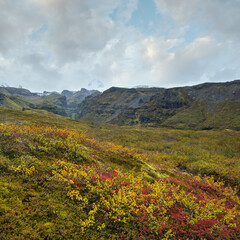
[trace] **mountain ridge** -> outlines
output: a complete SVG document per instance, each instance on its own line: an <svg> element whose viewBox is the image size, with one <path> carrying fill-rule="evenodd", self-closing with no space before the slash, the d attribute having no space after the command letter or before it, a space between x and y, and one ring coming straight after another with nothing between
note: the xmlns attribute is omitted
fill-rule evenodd
<svg viewBox="0 0 240 240"><path fill-rule="evenodd" d="M97 122L124 125L131 125L158 126L182 129L224 129L228 128L236 130L240 130L240 80L233 80L235 81L213 83L209 82L191 86L168 88L126 88L112 87L106 90L102 93L97 90L88 90L84 88L77 91L64 90L60 93L54 92L46 92L42 94L33 93L26 89L20 88L0 87L0 105L7 108L19 110L37 109L44 110L60 115L76 119L80 119L97 123Z"/></svg>
<svg viewBox="0 0 240 240"><path fill-rule="evenodd" d="M99 96L88 97L78 106L77 117L84 120L96 122L105 122L123 125L133 125L138 124L142 125L159 126L178 128L195 129L232 128L236 130L240 130L240 80L236 80L231 82L219 83L205 83L193 86L170 88L150 88L144 89L138 88L134 89L120 88L113 87L105 91ZM224 123L225 118L229 121Z"/></svg>
<svg viewBox="0 0 240 240"><path fill-rule="evenodd" d="M42 93L34 93L28 90L29 89L10 87L0 87L0 106L16 110L39 109L45 110L60 115L69 117L74 118L75 110L78 104L86 98L84 97L94 94L101 93L97 90L88 90L83 88L78 91L74 91L64 90L60 93L56 92L49 92L45 91Z"/></svg>

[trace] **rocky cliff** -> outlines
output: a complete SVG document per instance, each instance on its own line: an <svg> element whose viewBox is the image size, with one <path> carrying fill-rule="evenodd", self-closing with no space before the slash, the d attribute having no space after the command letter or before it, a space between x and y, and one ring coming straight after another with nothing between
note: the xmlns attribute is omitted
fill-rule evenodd
<svg viewBox="0 0 240 240"><path fill-rule="evenodd" d="M87 97L91 95L99 95L100 93L99 91L95 90L88 90L84 88L83 88L79 91L75 91L63 90L61 93L62 96L66 97L67 103L67 112L69 117L75 118L76 112L76 108L77 110L78 104L79 104Z"/></svg>
<svg viewBox="0 0 240 240"><path fill-rule="evenodd" d="M167 89L161 88L127 89L114 87L107 90L100 95L87 97L78 107L77 113L77 117L85 120L97 122L106 122L124 125L140 124L152 126L163 126L176 128L193 129L231 128L240 130L240 79L235 81L223 83L206 83L190 87L183 87Z"/></svg>

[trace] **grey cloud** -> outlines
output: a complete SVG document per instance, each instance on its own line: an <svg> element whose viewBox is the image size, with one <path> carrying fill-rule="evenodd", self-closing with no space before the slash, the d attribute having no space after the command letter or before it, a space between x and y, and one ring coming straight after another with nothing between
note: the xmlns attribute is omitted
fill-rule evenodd
<svg viewBox="0 0 240 240"><path fill-rule="evenodd" d="M112 1L106 0L101 1L101 5L99 2L86 0L78 1L71 0L67 1L60 0L56 1L51 0L47 1L37 2L40 6L44 15L47 16L48 24L48 37L47 41L57 61L63 64L73 61L77 61L80 59L84 58L88 55L103 49L109 40L113 38L116 31L115 29L114 22L110 19L109 14L116 8L117 4Z"/></svg>
<svg viewBox="0 0 240 240"><path fill-rule="evenodd" d="M100 89L104 88L104 85L102 81L100 80L94 79L94 80L88 83L87 86L91 88L92 89L96 88L94 89Z"/></svg>
<svg viewBox="0 0 240 240"><path fill-rule="evenodd" d="M26 44L27 37L33 29L39 26L40 21L37 11L33 12L31 8L32 7L27 4L27 0L18 1L10 0L0 0L0 31L1 35L0 40L0 53L6 55L9 51L14 51L18 48L24 46L25 42Z"/></svg>
<svg viewBox="0 0 240 240"><path fill-rule="evenodd" d="M58 79L58 81L61 77L57 70L50 68L44 64L45 58L43 55L34 53L36 54L25 55L23 58L22 56L21 63L30 66L34 73L39 75L40 78L44 79L44 78L49 80L52 79Z"/></svg>
<svg viewBox="0 0 240 240"><path fill-rule="evenodd" d="M118 13L126 16L125 18L129 17L134 9L134 2L136 5L136 0L125 1L117 0L116 1L108 0L97 1L91 0L83 0L79 1L71 0L67 1L63 0L22 0L21 3L11 0L8 1L0 0L0 29L1 33L0 44L0 55L4 50L7 55L11 49L12 55L16 62L7 68L3 67L4 76L8 74L12 82L18 82L17 78L21 75L13 77L13 73L6 73L11 68L22 72L22 78L29 82L40 81L42 82L34 86L40 86L44 79L52 80L56 79L56 83L63 75L65 80L71 86L80 86L95 78L98 72L97 68L103 66L102 77L108 75L109 79L102 81L109 81L110 75L104 73L104 69L108 71L109 65L114 59L120 59L124 50L124 43L115 48L115 52L107 50L104 54L102 53L114 39L122 37L122 34L126 34L126 28L117 26L109 16L116 8L127 4L126 12ZM103 83L97 83L98 87L103 87ZM67 84L63 82L57 86L64 86ZM4 21L7 14L10 18ZM92 70L88 67L93 65ZM128 41L127 38L122 41Z"/></svg>
<svg viewBox="0 0 240 240"><path fill-rule="evenodd" d="M153 36L145 36L131 25L130 19L138 4L138 0L23 0L19 1L13 0L0 0L0 78L11 81L36 90L55 90L68 89L77 90L82 87L91 87L107 88L113 85L129 87L136 85L173 86L201 80L217 80L220 75L228 77L239 74L240 65L237 54L240 50L239 37L239 0L214 0L208 1L192 0L154 0L160 12L163 16L163 23ZM195 39L187 40L192 24L196 27ZM170 27L173 19L175 23L175 28ZM168 36L162 32L169 32ZM167 28L161 30L162 26Z"/></svg>
<svg viewBox="0 0 240 240"><path fill-rule="evenodd" d="M130 20L133 13L137 8L138 6L138 0L122 0L119 5L116 14L116 19L121 22L128 22Z"/></svg>
<svg viewBox="0 0 240 240"><path fill-rule="evenodd" d="M215 72L213 76L211 76L210 81L216 82L217 81L229 81L239 79L240 73L240 66L238 69L234 69L229 67L221 69L219 71Z"/></svg>
<svg viewBox="0 0 240 240"><path fill-rule="evenodd" d="M27 64L32 66L39 65L43 62L44 58L44 56L43 55L34 53L35 54L26 55L22 57L23 62Z"/></svg>
<svg viewBox="0 0 240 240"><path fill-rule="evenodd" d="M182 85L187 83L191 83L203 81L210 77L211 74L224 64L227 64L227 59L223 64L222 59L225 55L226 51L225 50L226 46L217 44L215 40L206 37L204 38L199 38L195 40L183 48L179 48L173 52L168 52L168 45L162 45L162 48L158 56L153 55L147 56L144 53L145 66L149 66L148 67L147 71L149 71L151 76L151 84L155 85L157 84L161 84L164 86L171 86ZM149 47L145 45L145 50ZM154 52L154 45L152 50ZM159 47L157 44L155 47ZM151 61L153 57L154 61Z"/></svg>
<svg viewBox="0 0 240 240"><path fill-rule="evenodd" d="M182 1L176 0L154 0L157 6L159 11L163 14L170 16L174 19L178 27L182 24L189 25L194 23L206 31L210 34L215 35L229 39L233 38L239 40L240 38L240 27L239 29L240 16L239 12L240 8L240 0L213 0L209 1L195 0L186 0Z"/></svg>
<svg viewBox="0 0 240 240"><path fill-rule="evenodd" d="M100 89L104 86L110 87L114 83L119 85L121 81L128 82L130 77L134 75L134 70L129 62L133 56L129 56L126 52L128 48L141 38L141 35L133 29L129 29L122 23L129 20L137 7L138 0L104 0L100 1L90 0L83 0L79 1L73 0L23 0L22 5L15 12L11 9L14 20L13 32L20 26L22 36L16 35L10 35L8 30L7 40L14 39L13 43L17 46L13 57L18 61L19 66L22 65L22 69L36 79L58 79L62 77L67 80L69 86L84 85L96 78L103 79L101 83L95 83ZM114 10L117 13L115 21L110 17ZM12 6L14 2L10 2L3 12ZM43 25L46 26L43 33L40 29ZM25 12L28 16L24 19L21 19ZM29 12L36 13L36 16L30 16ZM38 34L37 39L30 35ZM49 64L55 64L54 68L50 67ZM20 40L18 46L16 38ZM110 68L115 64L114 70ZM30 23L33 18L33 24ZM9 29L8 25L5 29ZM61 85L65 85L64 81Z"/></svg>
<svg viewBox="0 0 240 240"><path fill-rule="evenodd" d="M121 38L124 30L122 22L130 20L132 13L137 9L138 0L115 0L117 1L107 0L98 1L92 0L80 0L82 1L70 0L67 1L63 0L44 0L40 1L36 0L30 0L40 7L42 15L45 17L48 22L48 32L46 41L52 54L54 55L56 61L61 64L65 64L69 62L81 61L93 54L93 55L97 52L102 51L108 43L110 41L115 38ZM116 21L112 20L110 16L115 10L116 14Z"/></svg>

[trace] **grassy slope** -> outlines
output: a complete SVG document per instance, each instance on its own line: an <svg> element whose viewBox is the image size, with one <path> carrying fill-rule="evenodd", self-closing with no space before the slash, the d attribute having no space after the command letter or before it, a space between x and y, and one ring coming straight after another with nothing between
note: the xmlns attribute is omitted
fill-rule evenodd
<svg viewBox="0 0 240 240"><path fill-rule="evenodd" d="M12 96L4 95L2 103L5 107L15 110L22 110L23 107L29 107L27 106L31 103L26 99L18 96Z"/></svg>
<svg viewBox="0 0 240 240"><path fill-rule="evenodd" d="M5 121L25 123L26 121L30 121L35 124L40 124L46 126L54 126L62 128L75 129L78 131L85 131L87 135L100 141L111 142L120 145L136 149L137 152L146 156L146 161L157 169L162 168L171 172L174 169L185 170L188 172L196 174L201 173L201 174L214 175L223 179L227 182L233 185L240 185L240 132L230 130L218 131L202 131L180 130L161 128L145 128L135 126L131 127L106 124L99 124L89 123L79 120L73 120L69 118L65 118L45 111L36 110L23 112L19 111L13 111L6 109L0 109L0 123Z"/></svg>
<svg viewBox="0 0 240 240"><path fill-rule="evenodd" d="M169 127L181 129L221 129L230 128L234 130L240 130L240 107L238 102L225 102L218 104L214 111L209 110L205 102L195 102L190 108L182 109L175 115L167 119L162 125L166 127Z"/></svg>
<svg viewBox="0 0 240 240"><path fill-rule="evenodd" d="M0 238L5 239L45 239L135 239L162 239L185 239L189 237L204 239L205 238L238 239L239 235L235 224L239 224L239 200L230 188L225 188L219 183L214 182L212 178L194 178L181 172L181 168L194 173L198 172L216 175L234 185L239 184L239 157L240 136L239 132L229 131L188 131L158 128L122 127L104 124L95 125L62 117L43 111L14 111L7 109L0 109L0 122L16 123L15 127L1 125L0 192L0 218L2 231ZM77 133L84 130L87 135L101 141L92 140L84 135ZM153 184L145 180L155 180L158 176L163 177L160 184L157 179ZM52 126L70 129L76 129L78 131L58 130ZM119 144L128 148L118 146L111 143ZM153 168L143 162L148 162ZM33 126L23 127L27 124ZM110 165L114 170L108 169ZM40 125L45 127L34 127ZM144 176L140 173L146 172ZM113 192L108 191L115 188Z"/></svg>
<svg viewBox="0 0 240 240"><path fill-rule="evenodd" d="M9 94L5 89L0 89L1 93L0 94L0 106L8 108L14 110L22 110L22 108L33 108L42 109L64 116L66 116L66 105L67 105L65 97L62 96L58 94L52 94L47 96L39 97L34 96L34 97L25 98L20 96L14 95ZM17 95L17 90L21 91L21 89L14 89Z"/></svg>

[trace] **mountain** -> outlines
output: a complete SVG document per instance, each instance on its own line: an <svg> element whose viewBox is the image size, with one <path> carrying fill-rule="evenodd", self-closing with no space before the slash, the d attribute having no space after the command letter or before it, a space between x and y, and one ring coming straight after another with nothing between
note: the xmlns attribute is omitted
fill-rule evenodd
<svg viewBox="0 0 240 240"><path fill-rule="evenodd" d="M135 119L134 120L135 111L143 106L150 101L153 96L165 90L164 89L158 88L136 88L129 89L112 87L101 94L102 95L88 97L79 105L77 117L82 119L100 122L107 122L121 124L133 124Z"/></svg>
<svg viewBox="0 0 240 240"><path fill-rule="evenodd" d="M228 129L240 130L240 80L230 81L232 82L218 83L205 83L194 86L180 87L167 89L165 88L147 88L143 87L130 89L113 87L101 93L96 90L88 90L83 88L78 91L63 90L61 94L56 92L45 92L41 94L33 93L26 89L20 88L0 87L0 106L17 110L40 109L60 115L93 122L109 123L121 125L131 125L158 126L182 129Z"/></svg>
<svg viewBox="0 0 240 240"><path fill-rule="evenodd" d="M20 88L4 87L0 87L0 104L1 106L15 110L39 109L45 110L57 114L64 116L67 116L66 109L67 104L66 99L65 97L57 93L47 93L49 94L43 93L45 94L40 95L36 93L33 93L26 89Z"/></svg>
<svg viewBox="0 0 240 240"><path fill-rule="evenodd" d="M42 93L33 93L26 89L20 88L4 87L0 87L0 106L16 110L39 109L45 110L59 115L73 117L73 119L78 104L87 96L94 94L101 93L96 90L92 90L82 89L79 91L73 92L65 90L60 94L56 92L49 92L45 91Z"/></svg>
<svg viewBox="0 0 240 240"><path fill-rule="evenodd" d="M32 100L30 105L28 106L31 108L36 109L40 109L55 113L56 114L64 116L67 116L67 104L66 97L63 96L58 93L54 93L56 92L53 93L45 94L42 96L36 99Z"/></svg>
<svg viewBox="0 0 240 240"><path fill-rule="evenodd" d="M99 91L95 90L88 90L82 87L80 91L75 91L63 90L61 93L62 96L66 97L67 102L68 116L75 118L76 110L78 106L87 96L94 95L99 95L100 93Z"/></svg>
<svg viewBox="0 0 240 240"><path fill-rule="evenodd" d="M105 122L123 125L131 125L138 124L152 126L159 126L183 129L202 129L225 128L231 128L236 130L240 130L240 79L235 81L223 83L206 83L190 87L182 87L166 89L162 88L142 88L130 89L113 87L107 90L100 95L87 97L83 102L79 104L77 112L77 118L97 122Z"/></svg>
<svg viewBox="0 0 240 240"><path fill-rule="evenodd" d="M0 87L0 93L7 95L11 95L23 97L27 99L30 99L38 97L39 96L35 93L31 93L29 90L22 88L5 87Z"/></svg>
<svg viewBox="0 0 240 240"><path fill-rule="evenodd" d="M24 107L28 107L30 103L30 100L32 100L39 97L37 96L39 95L30 92L29 90L21 88L4 87L0 87L0 105L7 108L19 110L23 108Z"/></svg>

